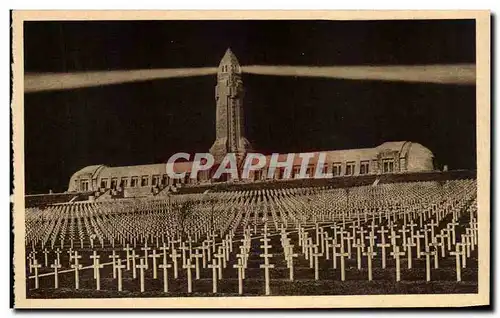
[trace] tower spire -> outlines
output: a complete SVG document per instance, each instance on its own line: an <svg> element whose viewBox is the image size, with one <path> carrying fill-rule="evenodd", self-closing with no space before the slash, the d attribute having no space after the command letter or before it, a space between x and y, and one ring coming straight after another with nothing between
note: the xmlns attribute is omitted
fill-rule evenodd
<svg viewBox="0 0 500 318"><path fill-rule="evenodd" d="M242 158L250 150L250 144L245 137L244 125L243 102L244 90L241 75L241 68L238 60L229 47L221 60L218 69L216 91L215 97L216 101L216 139L209 152L215 157L216 162L220 161L228 153L235 153Z"/></svg>

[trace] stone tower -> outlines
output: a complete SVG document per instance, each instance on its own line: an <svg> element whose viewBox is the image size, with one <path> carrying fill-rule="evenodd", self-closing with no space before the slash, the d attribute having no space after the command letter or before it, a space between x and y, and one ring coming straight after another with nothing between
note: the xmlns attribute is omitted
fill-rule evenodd
<svg viewBox="0 0 500 318"><path fill-rule="evenodd" d="M217 82L215 93L216 105L216 139L209 152L214 156L216 162L220 162L227 153L235 153L241 160L251 148L249 141L245 137L244 125L243 102L244 92L241 72L241 68L237 59L233 53L228 47L218 67Z"/></svg>

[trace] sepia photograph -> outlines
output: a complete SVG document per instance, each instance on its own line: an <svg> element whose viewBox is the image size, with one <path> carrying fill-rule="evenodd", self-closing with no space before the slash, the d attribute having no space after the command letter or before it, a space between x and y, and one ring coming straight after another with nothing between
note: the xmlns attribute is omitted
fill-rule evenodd
<svg viewBox="0 0 500 318"><path fill-rule="evenodd" d="M108 11L16 11L13 15L13 119L15 307L20 308L84 307L89 308L246 308L434 307L488 305L490 289L490 180L490 103L489 98L490 16L488 11L277 12L181 11L128 12Z"/></svg>

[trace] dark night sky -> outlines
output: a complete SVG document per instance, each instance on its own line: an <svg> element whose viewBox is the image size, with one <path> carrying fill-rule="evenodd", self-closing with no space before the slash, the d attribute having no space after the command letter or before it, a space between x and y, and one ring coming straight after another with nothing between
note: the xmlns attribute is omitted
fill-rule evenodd
<svg viewBox="0 0 500 318"><path fill-rule="evenodd" d="M390 65L475 63L475 25L473 20L437 21L138 21L111 22L25 22L25 71L30 72L57 72L217 66L227 47L231 47L242 65ZM373 147L385 141L409 140L421 143L433 151L439 162L448 164L451 169L475 169L476 145L475 86L465 86L244 75L246 124L247 136L257 150L266 153ZM214 97L215 75L51 92L25 94L25 149L26 193L65 192L71 174L84 166L94 164L123 165L165 162L174 152L207 152L215 137L215 104Z"/></svg>

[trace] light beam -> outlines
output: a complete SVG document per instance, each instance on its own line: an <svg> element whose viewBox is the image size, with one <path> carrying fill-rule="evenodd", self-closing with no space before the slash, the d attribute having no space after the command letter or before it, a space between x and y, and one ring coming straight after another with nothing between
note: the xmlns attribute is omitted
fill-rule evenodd
<svg viewBox="0 0 500 318"><path fill-rule="evenodd" d="M242 71L249 74L268 75L296 77L310 77L331 78L357 80L369 80L394 81L432 83L445 84L474 85L476 81L476 73L474 64L451 64L449 65L420 65L398 66L263 66L259 65L243 66Z"/></svg>
<svg viewBox="0 0 500 318"><path fill-rule="evenodd" d="M27 93L34 92L64 90L89 87L94 87L106 85L162 79L211 75L216 74L218 68L212 67L204 68L189 68L167 69L150 69L122 71L101 71L73 73L47 73L37 74L29 73L24 76L24 91Z"/></svg>
<svg viewBox="0 0 500 318"><path fill-rule="evenodd" d="M257 65L243 66L242 71L248 74L297 77L312 77L357 80L369 80L394 81L465 85L474 85L476 81L476 72L474 64L452 64L448 65L421 65L399 66L271 66ZM152 69L121 71L103 71L72 73L27 73L24 78L24 89L25 93L47 91L64 90L144 81L160 79L214 75L218 72L216 67L207 67L203 68Z"/></svg>

